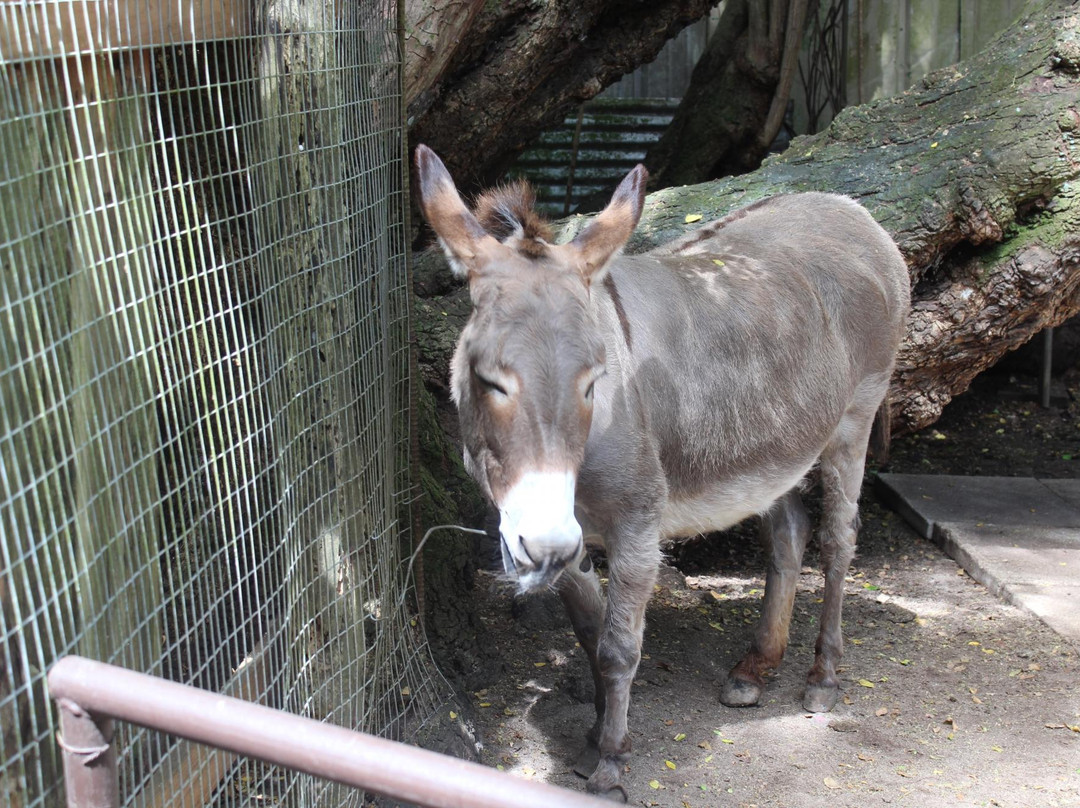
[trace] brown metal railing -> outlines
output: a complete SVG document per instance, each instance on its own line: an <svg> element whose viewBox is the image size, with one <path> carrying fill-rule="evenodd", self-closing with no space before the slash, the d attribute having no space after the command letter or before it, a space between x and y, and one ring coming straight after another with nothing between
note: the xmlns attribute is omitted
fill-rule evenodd
<svg viewBox="0 0 1080 808"><path fill-rule="evenodd" d="M481 765L297 716L289 713L75 656L60 659L48 673L49 691L60 707L60 743L63 754L68 808L119 808L121 802L115 749L112 744L114 720L123 721L420 806L435 808L594 808L604 803L594 797L543 783L520 779Z"/></svg>

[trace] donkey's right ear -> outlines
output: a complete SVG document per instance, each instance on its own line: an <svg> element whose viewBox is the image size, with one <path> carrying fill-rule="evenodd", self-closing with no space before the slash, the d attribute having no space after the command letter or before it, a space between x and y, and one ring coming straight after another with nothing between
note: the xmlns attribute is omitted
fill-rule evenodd
<svg viewBox="0 0 1080 808"><path fill-rule="evenodd" d="M424 216L435 232L446 255L455 276L465 279L479 271L481 263L480 256L489 241L497 244L496 240L488 234L462 200L447 169L439 157L429 148L421 144L415 149L415 164L417 172L420 206Z"/></svg>

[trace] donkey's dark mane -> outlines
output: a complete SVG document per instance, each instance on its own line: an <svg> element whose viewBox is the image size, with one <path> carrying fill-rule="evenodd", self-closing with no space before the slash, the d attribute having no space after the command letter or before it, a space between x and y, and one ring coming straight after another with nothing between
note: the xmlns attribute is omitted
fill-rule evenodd
<svg viewBox="0 0 1080 808"><path fill-rule="evenodd" d="M500 241L504 241L516 234L520 237L519 250L530 257L539 257L546 250L544 242L551 242L552 232L547 221L534 210L535 200L535 190L522 179L488 190L478 197L474 206L474 213L486 231Z"/></svg>

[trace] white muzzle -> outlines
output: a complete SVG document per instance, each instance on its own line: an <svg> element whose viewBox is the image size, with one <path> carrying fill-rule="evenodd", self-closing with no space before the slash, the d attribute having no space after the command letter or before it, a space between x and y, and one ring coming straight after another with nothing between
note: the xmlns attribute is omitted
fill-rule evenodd
<svg viewBox="0 0 1080 808"><path fill-rule="evenodd" d="M584 550L582 529L574 515L576 477L571 472L527 472L510 490L499 506L502 556L505 572L517 577L522 591L529 591L552 584L569 563L579 559Z"/></svg>

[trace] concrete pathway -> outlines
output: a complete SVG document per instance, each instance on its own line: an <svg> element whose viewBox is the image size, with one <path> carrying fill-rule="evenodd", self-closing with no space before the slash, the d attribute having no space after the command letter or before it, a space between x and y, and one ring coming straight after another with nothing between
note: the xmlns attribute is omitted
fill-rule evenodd
<svg viewBox="0 0 1080 808"><path fill-rule="evenodd" d="M1035 614L1080 649L1080 480L1040 480L1025 478L882 474L876 480L876 490L885 503L902 515L922 536L935 542L973 577L993 593Z"/></svg>

